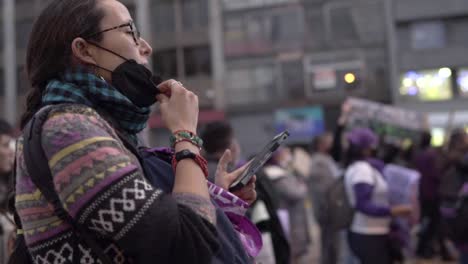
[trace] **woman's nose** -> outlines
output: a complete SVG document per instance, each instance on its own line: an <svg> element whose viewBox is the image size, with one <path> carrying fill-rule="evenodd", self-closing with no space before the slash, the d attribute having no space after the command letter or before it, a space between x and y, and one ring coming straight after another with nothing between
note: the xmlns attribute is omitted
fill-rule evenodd
<svg viewBox="0 0 468 264"><path fill-rule="evenodd" d="M151 56L152 53L152 49L148 42L142 38L140 40L140 54L146 57L147 57Z"/></svg>

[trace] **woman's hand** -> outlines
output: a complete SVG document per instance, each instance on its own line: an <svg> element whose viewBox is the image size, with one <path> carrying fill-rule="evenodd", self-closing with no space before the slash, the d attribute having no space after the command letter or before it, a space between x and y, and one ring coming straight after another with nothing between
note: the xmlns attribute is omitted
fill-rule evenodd
<svg viewBox="0 0 468 264"><path fill-rule="evenodd" d="M250 164L248 163L234 171L230 173L227 172L227 168L229 164L232 160L232 154L230 150L226 150L225 152L219 161L216 172L215 177L215 184L224 189L228 190L230 185L238 178L247 167ZM250 205L256 200L257 194L255 188L256 176L253 176L247 185L237 191L232 192L237 196L245 201Z"/></svg>
<svg viewBox="0 0 468 264"><path fill-rule="evenodd" d="M198 97L192 92L188 90L179 82L172 79L161 83L158 87L162 93L157 95L157 98L160 103L160 108L162 119L166 127L172 132L180 130L187 130L195 133L197 127L199 110Z"/></svg>

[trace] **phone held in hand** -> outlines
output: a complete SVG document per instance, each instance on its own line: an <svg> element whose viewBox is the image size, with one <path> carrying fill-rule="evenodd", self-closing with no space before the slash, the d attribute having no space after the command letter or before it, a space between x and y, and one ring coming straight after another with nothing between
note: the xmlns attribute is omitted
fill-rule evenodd
<svg viewBox="0 0 468 264"><path fill-rule="evenodd" d="M233 192L238 190L247 185L251 179L259 170L269 160L272 155L285 141L289 136L289 131L284 131L273 138L254 158L243 172L229 187L229 191Z"/></svg>

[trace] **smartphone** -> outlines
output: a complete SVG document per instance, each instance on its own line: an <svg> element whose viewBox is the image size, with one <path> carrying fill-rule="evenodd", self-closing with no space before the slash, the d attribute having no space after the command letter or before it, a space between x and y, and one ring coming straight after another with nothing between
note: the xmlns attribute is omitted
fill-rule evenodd
<svg viewBox="0 0 468 264"><path fill-rule="evenodd" d="M230 192L236 191L247 185L251 179L265 163L269 160L272 155L284 142L289 136L289 131L284 131L273 138L253 159L247 167L239 177L230 185L229 190Z"/></svg>

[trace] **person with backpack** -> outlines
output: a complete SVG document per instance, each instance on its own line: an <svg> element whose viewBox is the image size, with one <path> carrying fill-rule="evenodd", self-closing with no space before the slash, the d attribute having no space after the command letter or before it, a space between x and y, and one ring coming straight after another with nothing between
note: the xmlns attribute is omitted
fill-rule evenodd
<svg viewBox="0 0 468 264"><path fill-rule="evenodd" d="M340 241L339 230L335 230L330 224L328 210L330 210L327 201L327 192L336 181L341 174L341 172L338 166L331 156L330 152L333 145L333 136L329 133L325 133L314 138L312 148L314 152L311 157L310 164L310 174L307 181L311 196L311 200L314 206L314 215L320 227L321 249L321 264L337 264L340 254L339 249Z"/></svg>
<svg viewBox="0 0 468 264"><path fill-rule="evenodd" d="M463 129L458 129L453 132L451 136L446 157L447 161L443 168L444 174L441 180L439 192L440 200L440 211L442 218L443 230L447 232L448 236L456 245L459 251L459 264L468 264L468 174L468 135Z"/></svg>
<svg viewBox="0 0 468 264"><path fill-rule="evenodd" d="M42 12L33 27L28 46L26 68L32 88L28 97L27 109L22 119L23 136L18 140L16 157L15 216L18 227L18 239L11 263L211 263L219 248L216 209L212 202L206 179L208 175L206 161L200 155L201 141L195 132L198 121L198 98L178 81L170 80L163 82L146 68L153 49L140 35L126 7L116 0L53 0ZM160 110L165 125L172 133L171 137L173 153L164 175L158 176L172 179L173 185L169 193L151 184L147 179L152 177L137 151L138 141L137 134L145 128L150 112L150 105L160 102ZM242 173L242 168L231 173L221 170L218 176L233 179ZM216 186L210 186L219 193L233 197Z"/></svg>
<svg viewBox="0 0 468 264"><path fill-rule="evenodd" d="M392 263L390 248L391 246L389 238L390 226L390 221L392 216L403 216L411 213L411 207L402 205L400 206L390 207L389 200L388 187L384 178L377 168L373 167L369 161L368 161L378 143L378 137L369 128L356 128L345 134L349 144L346 156L346 161L347 167L344 178L348 198L355 211L349 228L348 237L349 246L354 254L360 261L361 264L373 264L377 263L386 264Z"/></svg>
<svg viewBox="0 0 468 264"><path fill-rule="evenodd" d="M282 217L280 216L286 235L289 239L291 252L291 263L299 262L310 253L311 234L308 225L308 216L305 204L308 190L304 179L292 170L293 157L290 148L286 147L280 147L272 156L265 166L263 171L273 186L278 202L278 207L283 210Z"/></svg>
<svg viewBox="0 0 468 264"><path fill-rule="evenodd" d="M285 233L278 214L279 206L278 195L275 191L275 188L272 181L266 176L264 171L260 170L257 174L258 178L256 183L257 199L251 206L247 214L252 221L262 233L263 247L256 259L257 263L280 264L287 264L291 263L291 254L290 245Z"/></svg>

